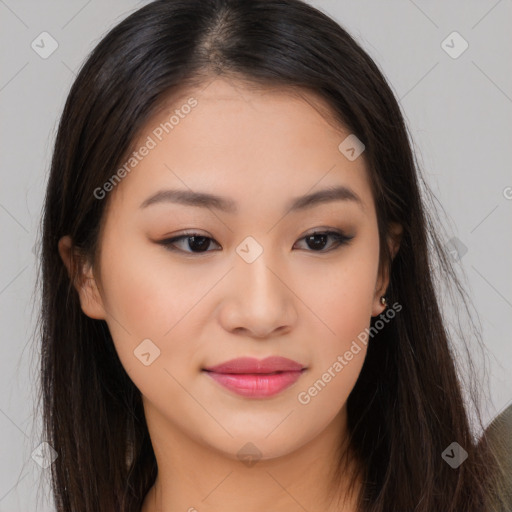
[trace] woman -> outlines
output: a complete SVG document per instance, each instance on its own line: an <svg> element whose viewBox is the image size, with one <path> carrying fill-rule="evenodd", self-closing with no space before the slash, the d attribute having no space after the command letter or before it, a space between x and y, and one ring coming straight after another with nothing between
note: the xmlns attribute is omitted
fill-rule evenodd
<svg viewBox="0 0 512 512"><path fill-rule="evenodd" d="M269 510L388 511L488 511L498 466L485 442L478 446L470 425L436 289L438 273L464 296L420 193L419 177L398 103L374 62L337 23L302 1L167 0L153 2L128 17L103 38L84 65L69 94L57 135L43 218L42 393L46 438L59 454L52 466L52 481L57 511Z"/></svg>

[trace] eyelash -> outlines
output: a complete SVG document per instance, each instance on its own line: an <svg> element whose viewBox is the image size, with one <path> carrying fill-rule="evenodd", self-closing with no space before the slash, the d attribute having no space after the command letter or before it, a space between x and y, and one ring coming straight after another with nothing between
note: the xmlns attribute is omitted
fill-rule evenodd
<svg viewBox="0 0 512 512"><path fill-rule="evenodd" d="M329 230L325 231L317 231L310 233L299 239L299 241L311 237L322 235L332 236L335 239L336 245L327 250L322 250L316 251L312 249L307 252L327 253L342 247L343 246L348 244L355 236L348 236L341 232ZM167 250L175 252L182 252L182 253L198 255L213 251L200 251L196 252L192 251L185 251L172 246L178 241L194 237L202 238L213 241L219 245L215 240L210 237L194 232L189 232L173 238L167 239L157 242L159 244L164 246Z"/></svg>

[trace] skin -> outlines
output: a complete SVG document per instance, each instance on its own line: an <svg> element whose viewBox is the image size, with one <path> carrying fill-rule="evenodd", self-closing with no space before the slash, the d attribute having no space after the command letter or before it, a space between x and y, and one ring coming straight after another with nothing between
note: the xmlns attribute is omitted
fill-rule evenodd
<svg viewBox="0 0 512 512"><path fill-rule="evenodd" d="M327 120L321 100L303 92L302 96L283 89L258 90L228 79L216 79L204 89L191 90L154 116L140 136L141 143L192 95L199 103L111 192L100 238L99 269L87 264L82 267L83 280L77 284L82 308L88 317L106 320L123 366L143 396L144 409L159 468L157 480L147 495L141 512L172 511L271 511L339 510L329 498L328 475L336 463L336 449L346 441L346 401L358 378L366 353L365 346L306 406L298 401L298 392L305 391L324 373L385 308L379 301L388 286L388 274L378 274L379 244L376 214L363 156L350 162L337 148L350 131ZM297 382L277 396L262 399L244 398L224 389L200 369L241 356L263 358L273 355L288 357L308 367ZM209 192L230 198L238 204L237 214L167 202L139 208L144 199L164 188ZM355 192L361 201L333 201L285 215L285 206L290 199L334 185L345 185ZM185 252L171 251L156 242L181 235L187 229L213 239L206 251L193 253L186 239L173 245ZM328 237L324 246L307 243L305 236L328 228L355 237L346 244L337 246L336 240ZM141 341L150 338L161 354L147 367L133 354ZM249 264L235 250L248 235L255 239L264 252ZM236 455L249 441L260 451L259 459L250 467ZM73 252L70 237L61 238L58 251L69 270ZM398 228L388 240L393 254L398 250ZM353 495L342 510L356 510ZM346 477L334 496L344 496Z"/></svg>

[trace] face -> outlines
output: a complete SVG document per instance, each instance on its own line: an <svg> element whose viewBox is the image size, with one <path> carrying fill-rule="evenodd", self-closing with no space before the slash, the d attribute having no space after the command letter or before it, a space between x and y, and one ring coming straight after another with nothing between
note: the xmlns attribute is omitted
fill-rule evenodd
<svg viewBox="0 0 512 512"><path fill-rule="evenodd" d="M97 193L99 200L110 200L100 239L99 268L84 270L90 279L79 289L82 308L89 317L106 320L123 366L143 396L145 411L171 436L186 438L233 458L249 440L265 460L296 451L344 416L346 401L358 378L367 351L364 343L354 341L384 309L379 300L387 285L386 276L379 276L379 243L376 214L363 156L350 160L337 147L350 133L321 116L321 101L305 94L301 97L282 90L255 91L235 82L217 79L204 90L192 90L151 119L135 147L139 156L126 164L123 180ZM255 358L246 367L243 360L212 371L205 370L239 358ZM192 193L219 196L192 204ZM64 261L68 261L67 240L63 239L59 247ZM272 356L296 362L278 360L256 363ZM329 190L309 200L299 198Z"/></svg>

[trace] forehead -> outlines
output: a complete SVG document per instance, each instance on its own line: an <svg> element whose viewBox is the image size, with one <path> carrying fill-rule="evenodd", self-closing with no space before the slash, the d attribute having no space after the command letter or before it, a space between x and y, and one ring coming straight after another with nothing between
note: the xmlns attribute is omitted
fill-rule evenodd
<svg viewBox="0 0 512 512"><path fill-rule="evenodd" d="M337 147L351 133L335 120L327 104L310 92L290 89L252 87L244 83L222 79L216 79L200 87L186 90L168 100L149 120L132 147L139 155L135 162L133 155L122 164L128 171L112 193L114 202L125 207L136 208L150 195L163 188L208 192L233 198L238 204L260 208L278 202L280 206L289 199L323 188L341 185L349 186L369 207L373 202L363 155L351 162Z"/></svg>

